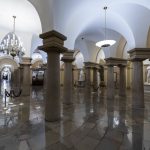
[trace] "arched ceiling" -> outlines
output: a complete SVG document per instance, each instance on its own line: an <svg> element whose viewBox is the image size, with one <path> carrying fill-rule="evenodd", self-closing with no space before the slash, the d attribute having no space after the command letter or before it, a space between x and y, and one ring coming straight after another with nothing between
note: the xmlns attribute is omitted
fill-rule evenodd
<svg viewBox="0 0 150 150"><path fill-rule="evenodd" d="M7 23L9 28L13 27L11 26L11 20L9 24L5 19L11 16L9 12L20 13L20 18L18 15L18 29L21 29L21 24L19 27L19 23L23 24L25 29L36 30L40 28L36 26L41 20L42 28L42 32L50 31L50 30L54 29L68 37L66 43L65 41L65 46L69 49L74 49L78 45L83 45L79 39L83 36L87 40L85 45L87 52L81 52L86 55L87 55L87 59L91 55L88 48L92 48L95 42L104 38L104 12L103 7L108 5L107 16L107 33L111 34L110 37L115 39L119 42L119 37L123 36L126 39L128 48L127 51L135 47L146 47L147 38L147 34L149 29L150 24L150 20L146 18L150 18L150 0L20 0L6 0L0 2L0 6L1 8L0 13L2 20L0 23L0 27ZM38 12L40 20L33 15ZM35 10L31 9L34 6L37 12ZM24 8L20 6L23 6L20 4L24 4ZM10 5L12 7L6 7ZM8 11L5 9L8 8ZM29 23L28 21L32 21ZM92 45L88 45L91 43ZM32 7L31 2L33 5ZM107 54L104 55L108 56Z"/></svg>
<svg viewBox="0 0 150 150"><path fill-rule="evenodd" d="M34 6L26 0L1 0L0 3L0 26L1 28L5 28L7 30L12 31L13 27L13 20L12 16L16 16L16 30L19 31L24 32L41 33L41 26L40 19L36 10Z"/></svg>
<svg viewBox="0 0 150 150"><path fill-rule="evenodd" d="M65 0L61 1L59 0L55 0L54 3L54 28L64 34L69 38L66 42L66 46L72 48L74 48L74 43L76 39L80 34L88 31L90 32L94 29L98 29L96 30L99 31L104 27L104 12L103 8L106 4L109 8L107 12L107 20L108 28L113 30L117 32L121 35L124 36L128 43L129 47L129 48L140 47L145 47L146 43L147 33L150 22L148 18L150 17L150 13L149 9L150 5L150 1L148 0L106 0L81 0L75 0L77 1L69 0Z"/></svg>

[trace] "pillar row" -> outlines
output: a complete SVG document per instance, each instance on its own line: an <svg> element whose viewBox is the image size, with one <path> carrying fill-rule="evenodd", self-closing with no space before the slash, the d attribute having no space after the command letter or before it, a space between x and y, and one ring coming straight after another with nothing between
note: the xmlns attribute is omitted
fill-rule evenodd
<svg viewBox="0 0 150 150"><path fill-rule="evenodd" d="M118 66L120 69L120 79L119 92L119 96L126 96L126 74L125 70L126 71L127 60L119 58L115 58L109 57L111 58L104 59L106 60L106 64L108 68L107 79L107 98L110 99L114 98L115 94L114 79L114 66Z"/></svg>
<svg viewBox="0 0 150 150"><path fill-rule="evenodd" d="M57 121L59 120L61 116L60 111L60 54L68 50L63 46L64 44L64 42L67 38L63 35L53 30L54 31L47 32L40 35L40 39L41 37L43 40L43 45L38 48L42 50L43 50L47 53L48 57L47 66L47 76L46 92L45 111L45 120L48 121L52 122L53 121Z"/></svg>
<svg viewBox="0 0 150 150"><path fill-rule="evenodd" d="M144 106L144 92L143 75L143 60L150 58L150 48L137 48L133 49L127 52L130 54L130 60L131 60L133 64L132 75L132 107L135 108L143 108Z"/></svg>

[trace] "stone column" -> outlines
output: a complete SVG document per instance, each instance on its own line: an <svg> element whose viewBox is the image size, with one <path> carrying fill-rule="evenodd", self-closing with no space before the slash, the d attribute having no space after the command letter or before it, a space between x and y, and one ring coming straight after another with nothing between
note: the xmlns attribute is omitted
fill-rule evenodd
<svg viewBox="0 0 150 150"><path fill-rule="evenodd" d="M89 88L91 87L91 62L84 62L85 66L85 75L86 73L85 82L85 86Z"/></svg>
<svg viewBox="0 0 150 150"><path fill-rule="evenodd" d="M104 72L104 66L100 66L100 85L101 87L105 87Z"/></svg>
<svg viewBox="0 0 150 150"><path fill-rule="evenodd" d="M144 92L143 75L143 60L150 58L150 49L148 48L137 48L133 49L127 52L130 54L130 60L131 60L133 65L132 76L132 107L135 108L143 108L144 106Z"/></svg>
<svg viewBox="0 0 150 150"><path fill-rule="evenodd" d="M63 63L64 61L64 94L63 101L64 99L63 103L68 105L71 104L72 104L72 95L73 81L73 77L72 79L73 74L72 69L73 69L72 67L72 63L75 59L73 57L74 51L69 51L65 53L64 54L62 58Z"/></svg>
<svg viewBox="0 0 150 150"><path fill-rule="evenodd" d="M133 107L144 107L144 94L143 79L143 62L141 61L132 61L133 65L132 81L132 95L133 99L132 104Z"/></svg>
<svg viewBox="0 0 150 150"><path fill-rule="evenodd" d="M107 98L109 99L113 99L114 97L114 91L115 93L114 86L114 69L113 65L108 65L108 69L107 78Z"/></svg>
<svg viewBox="0 0 150 150"><path fill-rule="evenodd" d="M120 66L121 70L120 71L121 74L119 75L121 75L120 80L120 84L124 84L119 86L121 87L120 88L122 89L119 89L119 96L120 94L122 95L122 92L123 92L124 95L125 93L124 94L125 89L126 88L125 83L126 85L125 76L125 68L122 67L127 65L127 60L119 58L113 58L111 57L104 60L106 60L106 63L108 67L108 71L107 76L108 76L107 83L107 90L108 88L107 93L108 99L110 99L114 98L115 91L114 88L114 66ZM124 91L122 91L121 90L124 90ZM123 80L125 81L122 81Z"/></svg>
<svg viewBox="0 0 150 150"><path fill-rule="evenodd" d="M97 77L98 74L99 66L100 65L96 64L95 65L93 68L93 84L94 90L97 90L98 86L99 88L98 81L98 75Z"/></svg>
<svg viewBox="0 0 150 150"><path fill-rule="evenodd" d="M86 79L86 87L90 87L91 85L91 71L90 73L91 69L90 67L86 67L85 69Z"/></svg>
<svg viewBox="0 0 150 150"><path fill-rule="evenodd" d="M120 96L124 96L125 98L126 94L126 66L122 65L119 65L120 71L120 77L119 90L119 94Z"/></svg>
<svg viewBox="0 0 150 150"><path fill-rule="evenodd" d="M67 49L64 47L63 47L65 39L67 38L63 35L53 30L54 31L47 32L40 35L40 39L41 37L43 40L43 46L40 46L39 49L43 50L46 52L47 52L48 57L47 68L47 76L46 92L45 111L45 120L48 121L56 121L60 119L60 53L65 52Z"/></svg>
<svg viewBox="0 0 150 150"><path fill-rule="evenodd" d="M31 78L30 79L31 72L30 74L31 70L30 68L31 62L31 58L27 57L23 57L22 59L22 63L20 64L23 69L22 70L23 77L22 84L22 96L29 96L30 94L31 84L30 86L31 80L30 82Z"/></svg>
<svg viewBox="0 0 150 150"><path fill-rule="evenodd" d="M15 69L13 73L13 88L14 88L18 87L19 89L19 68L17 69Z"/></svg>

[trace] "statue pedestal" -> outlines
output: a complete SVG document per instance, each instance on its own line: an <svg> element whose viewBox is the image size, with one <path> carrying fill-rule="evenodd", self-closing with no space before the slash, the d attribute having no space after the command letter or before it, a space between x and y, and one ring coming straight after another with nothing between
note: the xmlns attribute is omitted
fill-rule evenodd
<svg viewBox="0 0 150 150"><path fill-rule="evenodd" d="M149 91L150 93L150 83L144 83L144 91Z"/></svg>

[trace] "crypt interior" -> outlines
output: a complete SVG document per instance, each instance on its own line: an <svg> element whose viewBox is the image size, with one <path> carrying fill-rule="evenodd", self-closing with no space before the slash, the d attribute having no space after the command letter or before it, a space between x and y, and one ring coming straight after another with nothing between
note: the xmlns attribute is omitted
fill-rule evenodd
<svg viewBox="0 0 150 150"><path fill-rule="evenodd" d="M56 0L1 0L0 3L0 100L0 150L150 150L150 46L150 0Z"/></svg>

